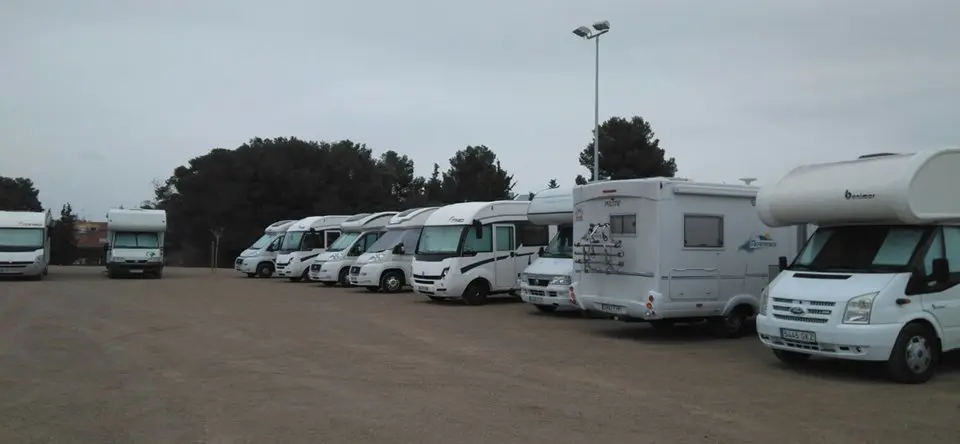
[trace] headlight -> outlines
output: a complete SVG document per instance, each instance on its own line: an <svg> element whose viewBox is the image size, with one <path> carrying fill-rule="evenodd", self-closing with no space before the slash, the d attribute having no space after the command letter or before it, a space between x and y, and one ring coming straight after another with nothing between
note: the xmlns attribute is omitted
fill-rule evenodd
<svg viewBox="0 0 960 444"><path fill-rule="evenodd" d="M571 280L570 276L567 276L560 275L556 276L552 276L550 283L552 285L561 285L565 286L570 285L571 281Z"/></svg>
<svg viewBox="0 0 960 444"><path fill-rule="evenodd" d="M859 295L849 300L846 306L842 322L845 324L869 324L872 310L873 304L878 292L870 293Z"/></svg>
<svg viewBox="0 0 960 444"><path fill-rule="evenodd" d="M368 263L379 263L384 261L385 259L385 255L381 252L377 252L379 253L375 253L365 262Z"/></svg>
<svg viewBox="0 0 960 444"><path fill-rule="evenodd" d="M41 263L44 259L44 255L43 254L39 254L35 259L34 263L37 264Z"/></svg>
<svg viewBox="0 0 960 444"><path fill-rule="evenodd" d="M760 293L759 302L759 315L766 315L767 313L768 291L768 287L764 286Z"/></svg>
<svg viewBox="0 0 960 444"><path fill-rule="evenodd" d="M114 256L111 258L111 262L125 262L125 259L121 257Z"/></svg>
<svg viewBox="0 0 960 444"><path fill-rule="evenodd" d="M338 261L342 259L343 257L343 253L341 252L337 252L330 255L329 258L330 261Z"/></svg>
<svg viewBox="0 0 960 444"><path fill-rule="evenodd" d="M443 280L449 271L450 269L448 266L441 271L440 278L440 280Z"/></svg>

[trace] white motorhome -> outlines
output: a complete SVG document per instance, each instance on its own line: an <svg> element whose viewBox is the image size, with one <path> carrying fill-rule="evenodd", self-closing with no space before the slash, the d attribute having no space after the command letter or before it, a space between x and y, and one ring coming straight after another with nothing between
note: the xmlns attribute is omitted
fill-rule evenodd
<svg viewBox="0 0 960 444"><path fill-rule="evenodd" d="M275 270L275 260L281 243L288 228L298 221L294 220L282 220L271 224L264 230L264 234L238 256L235 261L235 269L249 277L270 278Z"/></svg>
<svg viewBox="0 0 960 444"><path fill-rule="evenodd" d="M486 303L488 296L515 292L520 273L535 259L539 249L549 243L549 231L547 227L531 224L526 217L530 201L507 200L488 202L470 202L447 205L435 211L424 224L412 266L414 291L433 300L460 299L473 306Z"/></svg>
<svg viewBox="0 0 960 444"><path fill-rule="evenodd" d="M294 282L298 282L307 278L309 273L309 266L316 257L332 246L341 235L340 224L351 216L333 215L331 216L315 216L304 218L289 226L280 244L275 263L276 275Z"/></svg>
<svg viewBox="0 0 960 444"><path fill-rule="evenodd" d="M439 207L427 207L407 210L393 216L386 225L384 234L361 255L357 259L356 263L350 267L350 281L352 285L365 287L371 291L383 291L389 293L399 292L406 286L412 284L412 261L423 225L426 221Z"/></svg>
<svg viewBox="0 0 960 444"><path fill-rule="evenodd" d="M940 353L960 348L960 201L954 181L960 168L960 146L905 154L868 156L855 160L802 166L791 171L781 181L761 189L756 206L762 220L769 226L815 223L819 227L800 252L763 292L757 323L759 339L783 361L792 365L813 356L853 360L884 362L890 378L905 383L923 383L933 375Z"/></svg>
<svg viewBox="0 0 960 444"><path fill-rule="evenodd" d="M796 253L798 244L795 228L768 229L760 220L754 206L757 187L742 185L698 183L683 179L658 177L652 178L597 182L574 188L574 260L577 265L573 297L583 309L609 314L622 321L647 321L657 328L669 326L676 322L709 320L715 334L727 337L743 336L747 322L756 312L761 289L768 283L769 269L778 265L778 257Z"/></svg>
<svg viewBox="0 0 960 444"><path fill-rule="evenodd" d="M349 277L350 268L363 253L378 240L382 233L384 228L392 217L398 214L395 210L370 214L366 213L355 215L344 221L340 226L343 233L336 243L330 246L326 252L316 257L310 267L309 280L320 282L328 286L332 286L338 283L344 286L351 285Z"/></svg>
<svg viewBox="0 0 960 444"><path fill-rule="evenodd" d="M0 211L0 277L29 277L35 279L42 279L48 272L48 267L50 256L50 241L49 230L52 220L49 212Z"/></svg>
<svg viewBox="0 0 960 444"><path fill-rule="evenodd" d="M530 203L527 214L528 219L531 223L544 226L557 226L557 231L545 249L541 251L538 258L524 270L520 280L521 297L524 302L532 304L541 312L552 312L559 308L581 310L570 298L570 291L574 269L573 258L573 198L571 189L557 189L544 190L536 194Z"/></svg>
<svg viewBox="0 0 960 444"><path fill-rule="evenodd" d="M167 225L167 218L165 210L139 209L110 209L107 215L107 227L108 231L107 242L104 246L106 253L106 265L108 277L113 278L125 275L140 275L158 278L162 277L164 265L163 247Z"/></svg>

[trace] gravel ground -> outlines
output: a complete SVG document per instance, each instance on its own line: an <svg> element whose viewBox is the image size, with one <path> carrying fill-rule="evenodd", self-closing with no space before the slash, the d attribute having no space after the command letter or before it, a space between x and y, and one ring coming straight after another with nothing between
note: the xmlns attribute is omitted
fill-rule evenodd
<svg viewBox="0 0 960 444"><path fill-rule="evenodd" d="M428 303L412 293L390 295L273 280L248 279L228 270L168 269L162 280L107 280L99 268L54 268L43 282L0 281L0 443L58 442L71 443L497 443L722 443L727 444L960 443L960 359L948 358L940 375L926 385L908 386L888 383L870 366L816 360L799 370L786 369L754 338L717 340L692 327L666 335L644 326L570 316L542 315L526 305L510 302L477 307Z"/></svg>

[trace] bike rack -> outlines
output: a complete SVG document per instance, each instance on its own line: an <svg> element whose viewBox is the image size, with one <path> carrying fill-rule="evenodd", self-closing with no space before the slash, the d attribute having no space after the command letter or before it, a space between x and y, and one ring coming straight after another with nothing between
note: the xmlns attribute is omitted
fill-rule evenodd
<svg viewBox="0 0 960 444"><path fill-rule="evenodd" d="M622 247L622 240L612 240L609 235L609 223L602 224L590 224L586 234L574 244L576 257L574 262L580 266L580 272L587 273L620 274L624 261L614 259L626 257Z"/></svg>

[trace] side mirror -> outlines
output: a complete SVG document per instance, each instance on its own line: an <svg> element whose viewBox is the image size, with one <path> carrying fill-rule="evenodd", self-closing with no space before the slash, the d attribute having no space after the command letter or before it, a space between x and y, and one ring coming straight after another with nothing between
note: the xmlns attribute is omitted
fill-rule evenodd
<svg viewBox="0 0 960 444"><path fill-rule="evenodd" d="M949 268L949 263L947 259L943 258L938 258L933 260L932 267L932 272L931 276L934 281L938 283L948 283L950 275Z"/></svg>
<svg viewBox="0 0 960 444"><path fill-rule="evenodd" d="M110 245L109 243L105 243L103 246L103 250L106 252L109 251L110 247Z"/></svg>
<svg viewBox="0 0 960 444"><path fill-rule="evenodd" d="M786 269L788 265L787 259L788 258L784 256L780 256L779 258L778 256L778 265L779 271L782 271Z"/></svg>
<svg viewBox="0 0 960 444"><path fill-rule="evenodd" d="M393 250L394 255L395 254L404 255L405 253L405 246L402 244L398 244L400 245L395 246Z"/></svg>
<svg viewBox="0 0 960 444"><path fill-rule="evenodd" d="M482 224L478 221L474 221L473 224L476 239L482 239L483 235L482 228Z"/></svg>
<svg viewBox="0 0 960 444"><path fill-rule="evenodd" d="M542 245L538 250L538 255L541 256L542 256L545 251L544 247Z"/></svg>

